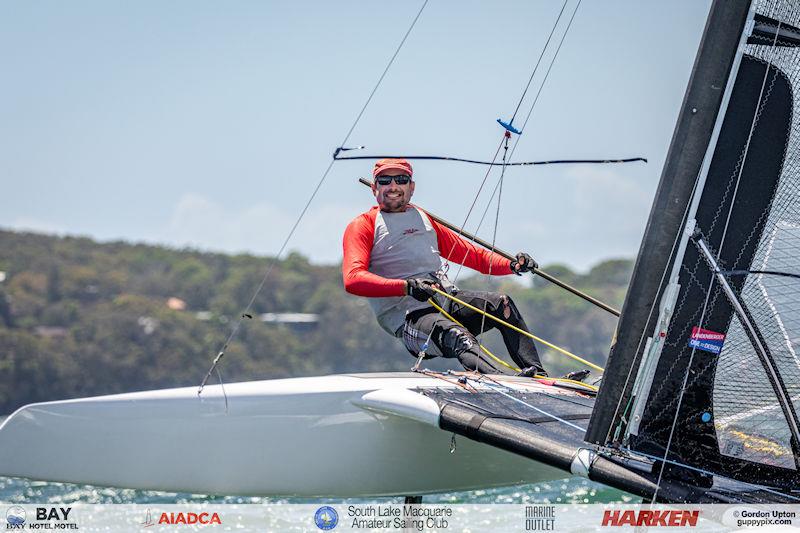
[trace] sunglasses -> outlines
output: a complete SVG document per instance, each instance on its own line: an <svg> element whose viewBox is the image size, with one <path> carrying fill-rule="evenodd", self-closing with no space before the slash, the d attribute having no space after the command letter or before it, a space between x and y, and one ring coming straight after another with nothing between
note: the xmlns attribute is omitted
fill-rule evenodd
<svg viewBox="0 0 800 533"><path fill-rule="evenodd" d="M379 176L376 178L376 182L378 185L385 186L390 184L392 180L398 185L404 185L408 184L411 180L411 176L405 175L400 175L396 176Z"/></svg>

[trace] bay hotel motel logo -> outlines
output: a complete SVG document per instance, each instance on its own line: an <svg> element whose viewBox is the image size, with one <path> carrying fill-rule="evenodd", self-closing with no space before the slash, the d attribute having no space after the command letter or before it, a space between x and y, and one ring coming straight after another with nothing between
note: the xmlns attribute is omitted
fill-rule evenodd
<svg viewBox="0 0 800 533"><path fill-rule="evenodd" d="M34 516L29 520L28 514L23 506L11 506L6 513L6 530L21 530L25 529L40 530L75 530L79 529L77 523L69 521L69 516L72 510L71 507L36 507Z"/></svg>

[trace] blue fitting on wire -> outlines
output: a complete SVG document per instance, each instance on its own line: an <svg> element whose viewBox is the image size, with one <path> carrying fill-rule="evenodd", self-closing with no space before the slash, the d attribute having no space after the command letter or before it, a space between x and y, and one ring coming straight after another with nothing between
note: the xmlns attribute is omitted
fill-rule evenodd
<svg viewBox="0 0 800 533"><path fill-rule="evenodd" d="M521 135L521 131L517 129L513 126L513 119L508 123L505 122L498 118L497 121L500 125L504 127L507 131L518 135Z"/></svg>

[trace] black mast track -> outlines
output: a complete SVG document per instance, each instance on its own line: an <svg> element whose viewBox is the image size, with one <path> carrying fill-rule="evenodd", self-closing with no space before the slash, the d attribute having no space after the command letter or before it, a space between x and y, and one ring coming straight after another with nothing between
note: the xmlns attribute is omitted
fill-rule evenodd
<svg viewBox="0 0 800 533"><path fill-rule="evenodd" d="M665 288L668 274L667 270L674 261L675 243L683 226L686 207L690 202L695 181L700 171L708 144L711 139L727 83L750 6L750 1L713 0L703 35L643 238L617 330L617 342L611 349L605 374L585 438L590 443L607 444L624 413L641 358L645 338L654 330L658 315L658 304Z"/></svg>

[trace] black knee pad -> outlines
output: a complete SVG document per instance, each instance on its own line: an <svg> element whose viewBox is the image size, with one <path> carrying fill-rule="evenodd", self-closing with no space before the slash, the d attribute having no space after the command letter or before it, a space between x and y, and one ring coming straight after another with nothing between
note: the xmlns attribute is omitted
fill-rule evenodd
<svg viewBox="0 0 800 533"><path fill-rule="evenodd" d="M458 326L454 326L443 330L441 340L441 345L445 354L451 357L456 357L463 353L474 349L477 345L477 341L473 335L463 327Z"/></svg>

